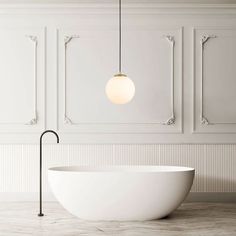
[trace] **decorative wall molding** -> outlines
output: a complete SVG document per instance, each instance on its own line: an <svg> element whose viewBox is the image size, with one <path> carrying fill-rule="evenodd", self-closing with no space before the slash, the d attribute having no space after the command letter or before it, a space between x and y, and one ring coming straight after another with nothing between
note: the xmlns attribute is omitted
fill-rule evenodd
<svg viewBox="0 0 236 236"><path fill-rule="evenodd" d="M166 35L165 38L167 39L171 46L171 117L165 122L161 124L168 125L173 125L175 124L175 120L174 105L174 51L175 41L174 36Z"/></svg>
<svg viewBox="0 0 236 236"><path fill-rule="evenodd" d="M151 123L153 124L157 124L170 126L175 124L176 119L174 109L174 53L175 41L174 37L175 36L167 35L162 36L170 43L171 49L171 116L165 121ZM79 35L75 35L67 36L68 35L64 36L64 108L63 123L67 125L72 125L85 124L83 123L74 123L70 117L68 117L67 110L67 48L72 39L77 38L79 38ZM128 123L110 123L110 121L109 124L148 124L146 123L140 123L136 122ZM104 123L104 124L108 124L108 123Z"/></svg>
<svg viewBox="0 0 236 236"><path fill-rule="evenodd" d="M64 119L63 117L64 124L67 124L72 125L73 123L69 117L68 118L67 111L67 99L66 101L67 93L67 47L71 40L75 38L79 38L79 35L71 35L69 36L64 36Z"/></svg>
<svg viewBox="0 0 236 236"><path fill-rule="evenodd" d="M33 125L37 124L38 119L37 114L37 52L38 40L37 36L31 35L26 35L34 44L34 115L32 119L28 122L24 124L27 125Z"/></svg>
<svg viewBox="0 0 236 236"><path fill-rule="evenodd" d="M210 123L208 119L204 116L203 106L204 100L203 102L204 88L203 84L204 80L204 50L205 44L208 40L212 38L216 38L216 35L203 35L200 40L201 48L201 65L200 69L201 79L201 93L200 97L201 101L200 106L200 123L203 125L207 125L212 124L214 123Z"/></svg>
<svg viewBox="0 0 236 236"><path fill-rule="evenodd" d="M25 15L29 14L47 15L60 14L64 15L79 14L97 14L101 15L114 13L116 15L117 6L116 2L100 1L79 1L72 3L65 0L61 1L54 1L54 3L45 0L27 1L22 2L18 0L6 1L5 3L1 3L0 15L13 14L18 14ZM176 0L176 4L175 2L151 1L134 1L130 0L129 2L124 2L125 9L127 14L141 14L150 15L150 12L154 14L164 15L168 14L169 15L174 14L183 16L184 15L190 16L192 14L194 15L199 14L207 16L210 15L222 15L226 16L230 15L234 15L236 11L236 4L227 4L229 3L224 4L219 0L220 4L216 2L208 1L209 3L204 2L204 3L193 1L195 2L183 2Z"/></svg>
<svg viewBox="0 0 236 236"><path fill-rule="evenodd" d="M25 35L30 41L34 43L34 78L33 82L34 92L34 99L33 116L31 120L27 122L1 122L1 124L14 125L33 125L37 124L38 120L37 111L37 49L38 41L37 36L31 35Z"/></svg>
<svg viewBox="0 0 236 236"><path fill-rule="evenodd" d="M209 119L205 116L203 107L204 103L204 50L206 42L207 42L211 39L217 38L217 36L215 35L203 35L200 40L201 48L201 66L200 70L201 80L200 78L201 83L200 100L201 98L200 109L200 123L203 125L214 125L221 124L225 125L230 124L236 124L236 122L213 122L209 121Z"/></svg>

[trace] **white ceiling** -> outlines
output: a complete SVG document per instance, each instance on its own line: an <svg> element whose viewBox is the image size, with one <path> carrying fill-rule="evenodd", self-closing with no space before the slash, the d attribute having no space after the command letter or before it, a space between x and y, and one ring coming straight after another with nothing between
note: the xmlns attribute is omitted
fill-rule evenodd
<svg viewBox="0 0 236 236"><path fill-rule="evenodd" d="M200 4L236 4L236 0L123 0L123 3L148 3L146 4L153 3L170 3L179 4L177 3L184 4L193 4L191 3ZM60 3L58 4L65 3L97 3L95 4L104 3L116 3L119 1L117 0L0 0L0 3L4 3L8 4L15 3L13 4L24 3L38 3L36 4L45 3L56 3L54 4Z"/></svg>

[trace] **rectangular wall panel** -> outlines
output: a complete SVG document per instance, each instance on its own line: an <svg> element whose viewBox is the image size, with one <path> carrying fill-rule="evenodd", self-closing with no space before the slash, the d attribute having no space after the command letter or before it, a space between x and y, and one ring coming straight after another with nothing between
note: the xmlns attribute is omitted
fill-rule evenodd
<svg viewBox="0 0 236 236"><path fill-rule="evenodd" d="M56 130L60 135L61 143L74 144L162 144L235 143L236 137L235 83L236 27L236 8L232 6L215 6L204 9L196 6L183 9L170 4L169 8L153 3L140 5L129 2L125 8L122 26L122 69L133 81L136 87L135 99L123 106L111 105L105 94L106 83L118 71L118 34L117 9L111 4L78 3L72 6L62 5L54 8L45 4L42 8L22 5L21 9L5 5L0 11L0 111L0 143L37 143L41 132L46 129Z"/></svg>
<svg viewBox="0 0 236 236"><path fill-rule="evenodd" d="M59 29L57 33L58 35L58 51L59 111L58 124L59 130L64 132L83 133L182 133L182 72L181 68L182 52L182 28L166 28L165 30L154 27L150 28L135 28L131 25L125 29L123 38L124 52L122 60L124 71L134 81L136 89L136 94L133 100L128 104L122 106L112 104L107 98L105 92L105 88L107 81L118 71L117 37L117 33L114 27L94 27L86 29L81 28Z"/></svg>
<svg viewBox="0 0 236 236"><path fill-rule="evenodd" d="M236 37L236 28L228 29L223 27L221 28L214 27L210 28L198 28L193 31L194 35L195 64L194 65L195 77L194 90L195 94L194 99L194 132L203 133L236 133L236 105L235 107L236 95L235 91L236 85L235 75L236 73L236 47L235 43Z"/></svg>
<svg viewBox="0 0 236 236"><path fill-rule="evenodd" d="M5 28L0 27L0 63L1 67L0 72L0 106L1 110L0 123L0 133L9 132L15 133L24 132L35 132L43 129L45 122L45 107L44 103L45 81L45 32L44 28L11 27Z"/></svg>

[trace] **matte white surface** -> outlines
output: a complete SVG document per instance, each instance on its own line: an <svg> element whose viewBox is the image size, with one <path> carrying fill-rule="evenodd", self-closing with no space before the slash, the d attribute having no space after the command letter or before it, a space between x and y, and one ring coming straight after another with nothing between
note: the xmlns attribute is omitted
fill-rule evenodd
<svg viewBox="0 0 236 236"><path fill-rule="evenodd" d="M0 29L0 51L2 52L0 55L0 63L2 67L0 74L0 105L2 114L0 118L0 132L4 135L3 133L20 133L25 132L29 133L36 132L40 132L45 126L45 43L45 27L34 27L34 28L24 25L16 27L6 24L1 24ZM29 123L34 122L32 125Z"/></svg>
<svg viewBox="0 0 236 236"><path fill-rule="evenodd" d="M49 169L49 180L53 193L60 203L70 212L81 219L92 220L116 220L120 221L145 220L159 219L167 216L181 204L189 192L193 182L194 172L194 168L167 166L112 166L90 167L69 166L71 167L55 167Z"/></svg>
<svg viewBox="0 0 236 236"><path fill-rule="evenodd" d="M149 3L150 4L157 3L161 4L165 3L170 4L196 4L196 5L203 4L235 4L236 2L235 0L186 0L127 0L123 3L125 6L125 3L134 4L145 3L145 4ZM45 4L61 4L59 3L66 4L77 3L81 4L82 3L99 4L110 3L117 4L117 0L98 0L100 1L94 0L0 0L0 3L20 4L30 3Z"/></svg>
<svg viewBox="0 0 236 236"><path fill-rule="evenodd" d="M235 5L229 4L165 4L144 1L140 3L129 1L124 9L123 40L123 68L136 85L136 96L127 106L119 107L114 106L107 101L104 91L105 84L117 68L117 9L116 4L101 0L101 4L97 3L57 4L25 4L15 5L1 4L0 15L1 52L0 61L5 65L1 72L0 86L3 90L0 94L2 113L0 120L0 142L9 143L37 143L40 132L47 128L58 130L62 142L66 143L153 143L234 143L236 139L235 109L231 102L236 99L232 89L235 85L234 75L235 70L231 62L235 60L235 22L236 9ZM199 90L199 74L200 52L200 38L206 34L215 34L217 38L206 43L204 54L204 107L206 116L213 122L222 122L225 124L201 125L199 117L199 105L200 101ZM24 35L38 36L36 69L37 75L37 124L24 125L32 119L34 90L34 66L33 61L34 49L32 43ZM174 105L175 121L169 125L163 124L171 116L171 95L174 91ZM171 56L173 52L174 86L171 86L171 77L172 63ZM174 51L166 37L174 37ZM72 36L74 37L67 45L65 51L65 40Z"/></svg>
<svg viewBox="0 0 236 236"><path fill-rule="evenodd" d="M233 88L235 87L235 75L236 71L234 63L235 59L235 49L234 44L236 37L236 31L235 27L225 28L220 26L213 29L206 27L197 27L193 29L195 54L194 53L195 67L194 79L195 83L194 90L194 121L193 132L202 133L235 133L236 129L236 109L230 105L232 105L232 99L234 99L235 92ZM201 105L201 99L202 101L203 116L208 120L209 125L205 125L200 123ZM200 42L203 36L212 36L204 44L201 59L201 46ZM202 87L203 93L201 96L201 78L202 80ZM201 74L201 66L202 67L202 73Z"/></svg>

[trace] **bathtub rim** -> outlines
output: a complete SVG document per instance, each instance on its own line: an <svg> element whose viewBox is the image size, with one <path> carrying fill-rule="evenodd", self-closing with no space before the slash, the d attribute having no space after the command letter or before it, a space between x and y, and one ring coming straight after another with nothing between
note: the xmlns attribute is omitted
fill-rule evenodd
<svg viewBox="0 0 236 236"><path fill-rule="evenodd" d="M167 173L186 172L195 172L195 168L191 167L181 166L159 165L101 165L97 166L91 165L73 165L69 166L59 166L48 168L48 171L58 172L75 173Z"/></svg>

